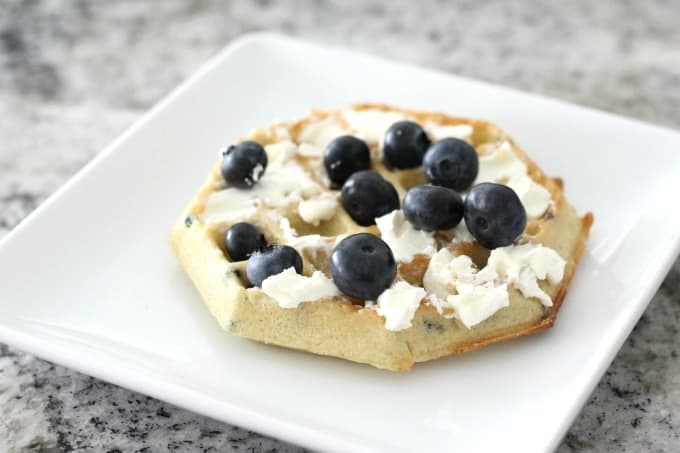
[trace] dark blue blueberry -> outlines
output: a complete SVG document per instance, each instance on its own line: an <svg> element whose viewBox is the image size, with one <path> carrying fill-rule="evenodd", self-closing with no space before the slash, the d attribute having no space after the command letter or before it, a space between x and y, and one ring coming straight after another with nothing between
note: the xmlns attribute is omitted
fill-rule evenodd
<svg viewBox="0 0 680 453"><path fill-rule="evenodd" d="M388 245L377 236L367 233L358 233L345 238L334 248L330 260L330 269L333 280L339 290L350 296L365 300L376 300L381 293L392 284L397 272L397 266L392 252Z"/></svg>
<svg viewBox="0 0 680 453"><path fill-rule="evenodd" d="M365 170L370 168L370 150L365 142L353 136L345 135L336 138L331 141L326 148L324 154L324 165L328 176L331 182L334 187L341 187L350 175L361 170Z"/></svg>
<svg viewBox="0 0 680 453"><path fill-rule="evenodd" d="M352 174L343 185L341 193L342 203L344 208L355 222L362 226L367 226L375 224L375 218L381 216L399 208L399 196L394 186L379 174L373 171L363 170Z"/></svg>
<svg viewBox="0 0 680 453"><path fill-rule="evenodd" d="M430 145L430 141L427 135L421 126L411 121L401 121L391 125L385 133L383 144L383 152L386 163L392 168L401 169L411 168L420 166L424 155Z"/></svg>
<svg viewBox="0 0 680 453"><path fill-rule="evenodd" d="M223 154L223 159L221 167L221 173L227 183L231 186L242 189L246 189L251 187L259 181L266 169L268 161L266 153L263 147L258 143L254 141L245 141L237 145L230 146Z"/></svg>
<svg viewBox="0 0 680 453"><path fill-rule="evenodd" d="M284 245L270 245L259 251L253 253L248 260L246 264L246 275L248 280L253 286L260 287L265 279L271 276L279 274L290 267L294 267L295 270L299 275L302 271L303 263L300 255L294 248Z"/></svg>
<svg viewBox="0 0 680 453"><path fill-rule="evenodd" d="M433 144L426 153L423 159L423 167L428 181L433 184L450 188L459 191L467 190L473 182L478 174L479 160L475 149L465 141L454 138L445 138Z"/></svg>
<svg viewBox="0 0 680 453"><path fill-rule="evenodd" d="M509 245L524 231L527 221L526 211L516 193L508 186L492 183L484 183L473 186L464 200L464 217L467 228L476 240L484 247L492 249Z"/></svg>
<svg viewBox="0 0 680 453"><path fill-rule="evenodd" d="M456 192L451 189L445 187L428 185L421 185L412 188L408 191L403 201L403 211L406 218L416 229L429 231L450 229L456 226L460 221L463 215L463 202L461 196Z"/></svg>
<svg viewBox="0 0 680 453"><path fill-rule="evenodd" d="M245 222L240 222L231 226L227 231L225 237L225 247L232 261L242 261L247 259L250 255L266 246L266 241L264 236L258 228L252 224Z"/></svg>

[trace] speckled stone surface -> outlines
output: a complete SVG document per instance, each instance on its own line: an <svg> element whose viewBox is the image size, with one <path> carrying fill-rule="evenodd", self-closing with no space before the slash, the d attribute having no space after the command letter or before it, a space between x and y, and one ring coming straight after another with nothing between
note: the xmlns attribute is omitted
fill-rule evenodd
<svg viewBox="0 0 680 453"><path fill-rule="evenodd" d="M680 1L641 2L563 2L501 1L421 2L417 8L412 1L361 2L323 1L194 2L186 1L93 2L38 0L14 1L0 0L0 237L8 231L156 101L234 37L246 31L267 29L434 67L580 103L680 129ZM264 451L297 452L300 448L173 407L35 358L10 347L0 346L0 451ZM680 262L676 262L654 299L561 444L559 452L593 451L680 452Z"/></svg>

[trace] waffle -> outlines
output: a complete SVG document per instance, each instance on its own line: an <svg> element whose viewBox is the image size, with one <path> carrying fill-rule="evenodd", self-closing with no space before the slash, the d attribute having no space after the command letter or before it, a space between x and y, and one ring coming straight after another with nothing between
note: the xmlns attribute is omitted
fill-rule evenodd
<svg viewBox="0 0 680 453"><path fill-rule="evenodd" d="M223 243L225 231L236 221L228 215L224 218L207 218L206 211L211 195L225 188L218 163L171 231L170 243L174 252L222 328L233 334L261 342L355 361L394 371L408 370L416 363L471 350L496 342L540 331L552 325L584 248L593 216L588 213L581 218L564 198L561 179L548 177L501 129L485 121L453 117L440 113L426 113L373 104L358 104L342 110L312 111L304 118L293 122L282 122L253 131L245 139L258 141L267 149L271 168L284 150L266 146L291 140L295 144L309 141L319 143L341 133L354 134L366 139L372 153L372 168L393 184L402 199L409 188L426 182L421 168L390 171L382 162L378 135L369 130L358 130L348 119L350 113L392 112L395 120L404 117L423 125L470 126L468 140L482 156L502 142L510 143L513 153L526 164L529 176L548 190L552 199L551 207L538 219L529 219L525 231L516 242L540 243L553 249L566 261L563 280L556 284L540 280L539 285L552 299L553 305L547 309L538 299L525 297L511 285L508 289L510 304L472 328L465 327L459 319L443 317L427 299L422 300L409 328L397 331L386 330L384 318L368 305L344 295L302 303L296 308L284 308L258 288L250 288L245 276L245 262L230 262ZM329 257L334 243L347 235L359 232L380 233L376 226L360 227L349 216L339 203L331 217L315 225L302 219L296 203L275 208L258 206L249 210L244 219L258 226L269 243L289 244L297 248L303 257L303 274L308 275L317 270L329 276ZM467 254L481 269L490 253L473 240L455 240L454 231L436 232L439 245L448 248L455 255ZM319 146L300 147L292 157L313 181L330 193L324 171ZM417 255L409 262L399 263L397 278L420 286L430 258L425 255ZM366 129L386 127L368 124ZM315 125L325 125L315 132Z"/></svg>

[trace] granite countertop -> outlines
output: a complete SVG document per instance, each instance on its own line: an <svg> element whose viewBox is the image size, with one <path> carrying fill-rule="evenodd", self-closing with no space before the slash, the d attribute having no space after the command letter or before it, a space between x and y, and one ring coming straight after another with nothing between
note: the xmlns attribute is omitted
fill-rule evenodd
<svg viewBox="0 0 680 453"><path fill-rule="evenodd" d="M565 2L501 1L422 2L417 6L410 0L375 2L307 2L291 1L223 2L217 1L113 2L0 0L0 238L156 101L234 37L250 30L268 29L437 68L576 102L680 129L680 2ZM197 415L46 362L8 346L0 345L0 451L168 451L302 451L297 447ZM680 451L680 261L676 263L557 451Z"/></svg>

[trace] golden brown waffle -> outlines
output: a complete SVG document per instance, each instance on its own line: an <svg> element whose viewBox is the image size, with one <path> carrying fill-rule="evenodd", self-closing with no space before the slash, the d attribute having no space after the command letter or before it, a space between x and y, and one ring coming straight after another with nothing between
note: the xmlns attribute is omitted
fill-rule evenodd
<svg viewBox="0 0 680 453"><path fill-rule="evenodd" d="M376 110L395 112L421 124L468 125L473 128L469 140L481 155L505 140L511 143L513 152L527 165L529 176L551 193L553 204L541 218L529 220L524 233L517 242L540 243L553 249L567 261L564 277L556 286L542 280L539 285L553 299L553 308L545 308L537 299L524 297L510 286L510 306L501 309L488 319L468 330L457 318L446 319L424 300L420 305L409 329L391 332L384 327L384 319L373 310L364 308L361 302L342 296L300 304L296 309L282 308L259 288L249 288L245 275L245 262L229 262L223 247L223 238L230 222L208 222L201 218L210 194L225 187L218 164L173 229L170 241L172 248L221 326L229 332L258 341L356 361L391 370L407 370L415 363L470 350L495 342L542 330L552 325L584 247L592 220L591 214L579 217L563 196L561 180L548 178L536 164L499 128L485 121L451 117L440 113L423 113L374 104L361 104L350 107L355 111ZM287 217L298 235L320 234L329 245L328 250L302 251L304 263L303 274L308 275L317 269L329 276L328 261L331 247L338 237L362 231L380 235L377 227L359 227L340 206L332 217L316 226L301 220L295 204L279 210L278 214ZM253 131L247 138L268 145L289 139L298 144L300 135L307 125L320 121L333 122L348 133L356 133L345 120L341 110L313 111L305 118L295 122L277 124ZM394 185L402 198L409 188L426 182L421 168L392 171L381 162L378 142L369 142L373 168ZM261 207L249 221L261 228L269 243L289 244L289 237L267 207ZM481 269L488 258L488 251L475 242L452 242L452 232L438 232L437 237L440 246L449 247L454 254L467 254ZM417 255L410 263L400 263L397 278L420 286L430 258L424 255ZM311 177L327 190L321 158L298 155L294 157Z"/></svg>

